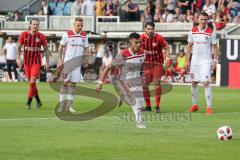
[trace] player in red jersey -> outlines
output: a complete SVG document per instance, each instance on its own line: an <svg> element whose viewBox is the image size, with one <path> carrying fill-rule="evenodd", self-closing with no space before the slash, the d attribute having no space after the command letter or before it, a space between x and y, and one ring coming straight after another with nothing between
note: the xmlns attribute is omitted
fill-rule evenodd
<svg viewBox="0 0 240 160"><path fill-rule="evenodd" d="M142 77L141 75L142 65L144 61L144 50L141 49L141 41L140 36L139 34L134 32L129 35L129 48L121 51L122 52L118 54L112 59L112 63L105 68L100 76L100 80L101 80L98 85L97 83L96 90L98 91L102 88L102 84L105 78L109 71L112 71L113 78L113 82L116 86L121 98L128 104L132 107L135 117L136 123L136 127L139 128L146 128L146 127L143 123L143 121L141 115L141 109L144 105L144 101L142 89Z"/></svg>
<svg viewBox="0 0 240 160"><path fill-rule="evenodd" d="M19 38L18 43L18 44L17 64L21 69L22 63L20 57L22 45L23 47L23 51L24 55L23 59L24 69L25 75L29 82L29 86L30 86L28 94L28 100L26 106L27 110L31 108L31 103L34 96L37 102L37 103L36 107L39 108L43 105L39 97L38 90L36 84L36 79L40 77L39 76L41 64L42 55L41 46L43 46L46 59L46 63L45 66L46 72L49 68L49 53L47 45L47 41L45 35L39 32L38 33L39 25L39 20L34 18L30 22L30 30L22 32L22 33Z"/></svg>
<svg viewBox="0 0 240 160"><path fill-rule="evenodd" d="M143 92L146 105L146 106L143 111L151 111L150 93L149 88L149 84L154 81L155 89L155 95L154 93L155 99L155 105L156 113L160 112L159 104L160 106L161 91L162 89L160 83L163 70L163 66L164 60L163 51L161 50L165 49L166 59L167 60L169 60L168 55L169 57L169 49L168 45L163 36L154 32L155 24L152 22L147 22L145 25L145 32L141 36L142 43L142 47L145 51L144 76L145 74L146 82L144 86L143 84Z"/></svg>

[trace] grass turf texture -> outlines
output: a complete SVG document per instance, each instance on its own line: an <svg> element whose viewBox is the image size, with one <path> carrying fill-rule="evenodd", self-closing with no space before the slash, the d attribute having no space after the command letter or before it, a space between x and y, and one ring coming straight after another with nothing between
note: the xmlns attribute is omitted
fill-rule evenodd
<svg viewBox="0 0 240 160"><path fill-rule="evenodd" d="M191 114L191 120L187 119L183 120L175 120L163 118L156 121L146 121L147 129L137 129L134 122L121 119L121 115L130 114L133 112L126 104L101 117L88 121L66 122L55 118L54 108L58 100L58 94L50 88L47 83L37 83L43 104L43 108L39 109L34 108L30 110L24 109L28 87L28 83L0 83L0 151L0 160L58 160L101 160L105 159L120 160L161 160L200 160L205 159L209 160L238 159L240 156L239 150L240 144L240 103L239 99L240 91L226 88L213 87L213 101L215 114L211 116L205 115L205 105L204 90L200 86L200 93L199 102L200 110L196 113ZM174 86L173 90L162 97L161 106L161 111L167 115L188 115L187 110L191 103L191 95L189 86ZM83 112L96 107L101 101L87 97L77 96L74 103L75 108L79 111ZM229 141L221 141L217 140L216 133L217 128L224 125L230 125L233 129L233 139ZM112 85L105 85L103 90L115 93ZM150 114L144 113L144 118ZM88 84L89 88L95 85ZM153 111L151 114L156 115Z"/></svg>

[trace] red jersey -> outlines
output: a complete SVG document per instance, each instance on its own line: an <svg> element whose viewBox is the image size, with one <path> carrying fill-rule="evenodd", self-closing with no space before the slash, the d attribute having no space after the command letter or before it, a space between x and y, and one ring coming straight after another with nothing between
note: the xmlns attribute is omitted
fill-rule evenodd
<svg viewBox="0 0 240 160"><path fill-rule="evenodd" d="M47 46L47 41L45 35L39 32L33 35L28 31L24 31L20 36L18 42L19 45L23 45L24 47L24 64L26 65L37 64L41 64L41 57L42 57L41 53L42 53L41 49L41 45L43 46Z"/></svg>
<svg viewBox="0 0 240 160"><path fill-rule="evenodd" d="M143 33L140 37L142 41L141 47L145 50L145 62L150 63L158 63L163 64L163 62L164 62L162 49L165 47L166 47L166 43L164 37L156 33L153 34L155 35L151 38L148 38L146 34L147 33Z"/></svg>

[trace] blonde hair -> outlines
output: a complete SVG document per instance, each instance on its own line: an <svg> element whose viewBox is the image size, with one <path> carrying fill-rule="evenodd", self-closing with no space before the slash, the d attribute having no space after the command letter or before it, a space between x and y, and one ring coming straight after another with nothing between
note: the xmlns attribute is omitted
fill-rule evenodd
<svg viewBox="0 0 240 160"><path fill-rule="evenodd" d="M76 16L75 21L78 21L83 22L83 18L81 17L77 17Z"/></svg>

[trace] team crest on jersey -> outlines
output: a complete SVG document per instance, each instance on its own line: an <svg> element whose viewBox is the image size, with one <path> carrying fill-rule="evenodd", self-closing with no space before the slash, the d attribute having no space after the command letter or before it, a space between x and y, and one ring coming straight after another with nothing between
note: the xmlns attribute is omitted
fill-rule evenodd
<svg viewBox="0 0 240 160"><path fill-rule="evenodd" d="M206 35L205 38L208 42L209 38L208 35L207 37Z"/></svg>
<svg viewBox="0 0 240 160"><path fill-rule="evenodd" d="M154 47L157 45L154 41L152 44L153 48Z"/></svg>
<svg viewBox="0 0 240 160"><path fill-rule="evenodd" d="M35 41L38 42L41 40L38 38L37 37Z"/></svg>
<svg viewBox="0 0 240 160"><path fill-rule="evenodd" d="M82 43L86 42L85 41L85 39L82 39Z"/></svg>

